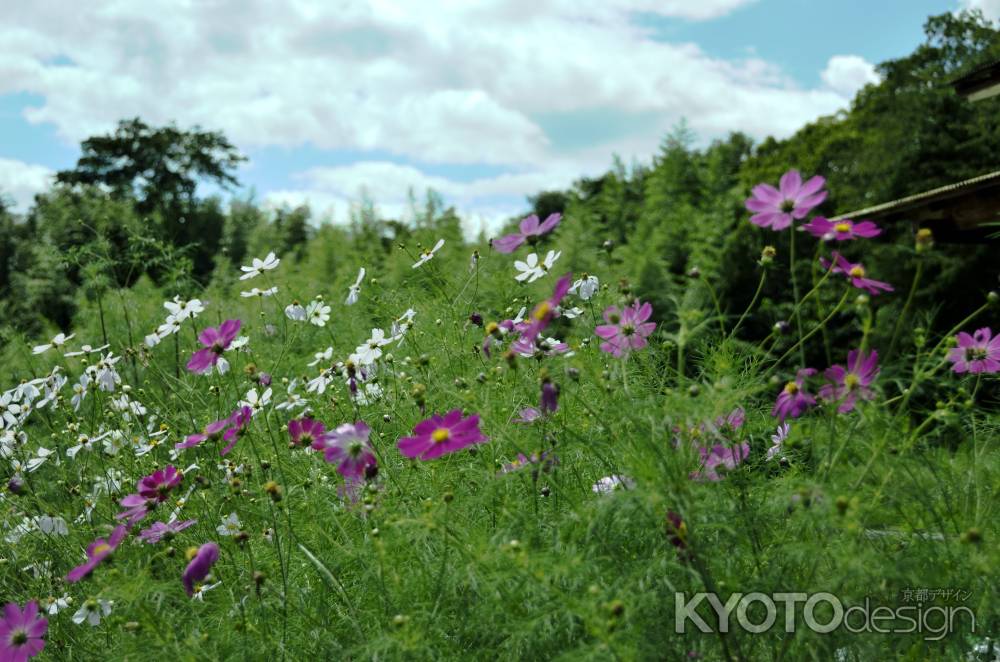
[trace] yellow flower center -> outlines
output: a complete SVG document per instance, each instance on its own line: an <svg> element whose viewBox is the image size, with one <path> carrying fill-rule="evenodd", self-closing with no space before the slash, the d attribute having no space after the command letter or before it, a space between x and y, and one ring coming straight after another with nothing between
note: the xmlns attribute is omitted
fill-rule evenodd
<svg viewBox="0 0 1000 662"><path fill-rule="evenodd" d="M845 378L845 384L848 388L852 390L859 386L860 382L860 378L856 375L850 372Z"/></svg>
<svg viewBox="0 0 1000 662"><path fill-rule="evenodd" d="M551 306L548 301L543 301L533 310L532 316L536 321L541 321L547 316L551 309Z"/></svg>
<svg viewBox="0 0 1000 662"><path fill-rule="evenodd" d="M450 437L450 431L446 428L438 428L432 433L431 438L435 443L441 443L447 441Z"/></svg>
<svg viewBox="0 0 1000 662"><path fill-rule="evenodd" d="M851 231L852 227L849 223L842 222L835 224L834 229L837 232L842 233L846 233Z"/></svg>
<svg viewBox="0 0 1000 662"><path fill-rule="evenodd" d="M849 275L854 278L865 278L865 271L863 267L859 265L850 268Z"/></svg>
<svg viewBox="0 0 1000 662"><path fill-rule="evenodd" d="M788 382L784 388L784 392L787 394L792 395L796 394L799 390L798 385L794 382Z"/></svg>
<svg viewBox="0 0 1000 662"><path fill-rule="evenodd" d="M93 556L95 556L106 553L111 549L110 545L106 544L107 543L103 543L96 546L93 551Z"/></svg>

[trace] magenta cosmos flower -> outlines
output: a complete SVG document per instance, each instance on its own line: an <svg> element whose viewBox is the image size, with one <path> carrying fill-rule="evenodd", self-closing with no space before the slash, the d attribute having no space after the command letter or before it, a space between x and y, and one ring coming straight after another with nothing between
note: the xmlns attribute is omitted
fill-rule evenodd
<svg viewBox="0 0 1000 662"><path fill-rule="evenodd" d="M816 405L816 398L805 390L805 380L818 372L812 368L805 368L798 371L795 380L788 382L777 398L771 413L772 416L777 417L783 422L788 417L797 418L811 406Z"/></svg>
<svg viewBox="0 0 1000 662"><path fill-rule="evenodd" d="M322 437L313 442L313 448L324 453L325 462L337 464L337 471L347 479L359 479L364 477L369 467L377 466L376 458L369 443L370 428L362 420L352 424L348 423L339 426Z"/></svg>
<svg viewBox="0 0 1000 662"><path fill-rule="evenodd" d="M222 354L229 348L241 328L241 320L227 320L218 327L207 327L199 334L198 339L204 348L195 352L186 366L189 371L200 374L208 373L213 367L218 366L219 372L224 374L228 369L228 363L222 358Z"/></svg>
<svg viewBox="0 0 1000 662"><path fill-rule="evenodd" d="M475 414L463 419L461 410L455 409L442 416L437 414L417 424L413 431L414 436L401 438L398 443L398 448L403 455L409 458L419 458L426 461L460 450L473 444L487 442L488 438L479 430L479 415Z"/></svg>
<svg viewBox="0 0 1000 662"><path fill-rule="evenodd" d="M118 525L108 539L100 538L93 541L87 548L87 561L71 570L66 576L66 580L71 583L78 582L87 576L105 559L112 554L126 536L128 529L123 525Z"/></svg>
<svg viewBox="0 0 1000 662"><path fill-rule="evenodd" d="M794 219L802 219L826 198L828 192L821 190L826 180L820 176L815 176L804 183L798 171L792 170L781 176L778 188L762 183L752 188L752 195L745 203L747 210L755 212L749 221L761 227L769 227L776 231L784 230L790 226Z"/></svg>
<svg viewBox="0 0 1000 662"><path fill-rule="evenodd" d="M701 460L701 470L691 473L690 478L697 480L719 481L723 477L719 472L720 468L731 470L741 463L748 457L750 449L747 441L732 447L720 444L707 448L702 447L698 449Z"/></svg>
<svg viewBox="0 0 1000 662"><path fill-rule="evenodd" d="M518 339L512 346L512 350L520 354L527 353L532 354L535 349L535 341L538 336L549 324L556 315L558 306L572 285L572 274L568 273L557 281L551 297L537 305L531 313L529 319L521 323L518 328L520 334Z"/></svg>
<svg viewBox="0 0 1000 662"><path fill-rule="evenodd" d="M855 222L848 219L842 219L833 221L821 216L817 216L808 223L802 226L802 229L825 241L845 241L859 238L871 238L879 235L882 231L875 223L868 221Z"/></svg>
<svg viewBox="0 0 1000 662"><path fill-rule="evenodd" d="M225 456L232 450L236 443L243 435L246 431L248 424L251 420L253 415L253 409L247 406L245 406L233 413L231 421L231 425L223 434L223 440L229 443L220 451L220 455Z"/></svg>
<svg viewBox="0 0 1000 662"><path fill-rule="evenodd" d="M540 222L539 217L533 214L523 219L519 225L519 232L502 237L493 241L492 245L499 253L511 253L525 242L534 243L541 236L555 229L561 221L561 213L553 213L548 216L544 222Z"/></svg>
<svg viewBox="0 0 1000 662"><path fill-rule="evenodd" d="M949 352L948 358L953 364L953 371L957 373L993 373L1000 372L1000 336L992 337L991 328L985 327L976 331L971 336L965 332L960 332L956 337L958 345Z"/></svg>
<svg viewBox="0 0 1000 662"><path fill-rule="evenodd" d="M41 652L45 645L44 636L47 631L48 622L46 618L39 617L37 601L28 601L22 611L16 603L7 603L4 608L4 616L0 623L0 661L5 662L23 662Z"/></svg>
<svg viewBox="0 0 1000 662"><path fill-rule="evenodd" d="M187 566L182 576L182 581L187 594L190 597L194 595L194 587L195 583L204 580L208 575L212 566L216 563L220 554L220 550L217 544L213 542L203 544L199 547L195 555Z"/></svg>
<svg viewBox="0 0 1000 662"><path fill-rule="evenodd" d="M165 539L169 539L181 531L197 523L197 519L177 521L166 523L157 521L148 528L141 531L138 537L143 541L149 544L155 544Z"/></svg>
<svg viewBox="0 0 1000 662"><path fill-rule="evenodd" d="M894 288L887 283L867 278L865 269L861 263L851 263L837 251L831 251L835 261L832 265L826 258L820 258L821 265L828 270L832 267L832 274L844 274L851 282L854 287L865 290L873 295L878 295L882 291L893 292Z"/></svg>
<svg viewBox="0 0 1000 662"><path fill-rule="evenodd" d="M168 465L166 468L158 470L140 480L137 485L138 493L143 497L161 502L165 501L168 497L171 490L179 485L183 479L183 473L172 465Z"/></svg>
<svg viewBox="0 0 1000 662"><path fill-rule="evenodd" d="M324 424L308 417L298 419L294 419L288 422L288 432L292 443L298 446L303 446L308 447L321 440L326 432Z"/></svg>
<svg viewBox="0 0 1000 662"><path fill-rule="evenodd" d="M232 426L234 418L238 411L235 411L229 416L209 424L200 432L187 436L184 442L180 442L174 445L176 449L182 449L194 447L209 439L220 439L226 429Z"/></svg>
<svg viewBox="0 0 1000 662"><path fill-rule="evenodd" d="M638 349L647 346L646 338L655 330L656 324L647 321L652 313L652 306L648 302L641 304L637 301L631 305L621 310L616 306L610 306L604 312L605 325L600 325L595 328L595 334L605 340L600 346L601 350L618 357L633 349Z"/></svg>
<svg viewBox="0 0 1000 662"><path fill-rule="evenodd" d="M829 402L840 402L837 412L846 413L854 409L857 399L870 400L874 398L875 394L869 387L878 375L880 370L877 364L878 354L875 350L866 355L863 350L856 349L849 352L846 369L838 364L827 369L824 374L826 378L832 382L821 387L819 391L820 397Z"/></svg>

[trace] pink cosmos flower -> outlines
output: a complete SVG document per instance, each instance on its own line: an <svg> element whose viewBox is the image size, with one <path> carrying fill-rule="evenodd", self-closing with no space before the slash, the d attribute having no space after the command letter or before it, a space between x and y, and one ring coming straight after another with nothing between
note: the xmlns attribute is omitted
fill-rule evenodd
<svg viewBox="0 0 1000 662"><path fill-rule="evenodd" d="M828 192L821 190L825 183L825 178L816 175L804 183L798 171L792 170L787 172L781 177L778 189L768 184L759 184L752 189L752 197L746 200L746 208L754 213L749 220L760 227L769 227L776 231L784 230L790 226L794 219L802 219L826 198Z"/></svg>
<svg viewBox="0 0 1000 662"><path fill-rule="evenodd" d="M876 396L869 387L879 373L880 369L877 364L878 354L874 349L869 355L858 348L849 352L846 369L840 365L833 365L825 371L825 377L833 383L824 384L819 391L819 396L825 400L831 402L839 401L838 412L846 413L854 409L857 399L871 400Z"/></svg>
<svg viewBox="0 0 1000 662"><path fill-rule="evenodd" d="M553 213L548 216L544 222L540 222L538 216L533 214L523 219L519 225L519 232L494 240L492 244L499 253L511 253L525 242L535 243L539 237L555 229L561 221L561 213Z"/></svg>
<svg viewBox="0 0 1000 662"><path fill-rule="evenodd" d="M347 479L360 479L364 477L369 468L378 465L369 441L370 429L362 420L353 424L347 423L339 426L311 444L315 450L323 450L325 462L337 464L337 471Z"/></svg>
<svg viewBox="0 0 1000 662"><path fill-rule="evenodd" d="M4 662L24 662L40 653L45 645L44 637L47 631L48 622L46 618L39 617L37 601L28 601L22 611L16 603L7 603L4 607L4 616L0 623L0 659Z"/></svg>
<svg viewBox="0 0 1000 662"><path fill-rule="evenodd" d="M199 334L198 339L204 348L195 352L186 366L189 371L199 374L203 374L209 371L218 364L220 372L225 372L228 368L228 363L220 357L227 350L237 335L241 327L241 320L227 320L218 327L207 327Z"/></svg>
<svg viewBox="0 0 1000 662"><path fill-rule="evenodd" d="M140 480L137 485L139 495L147 499L152 499L161 502L165 501L168 497L171 490L180 484L183 479L183 473L172 465L168 465L166 468L158 470Z"/></svg>
<svg viewBox="0 0 1000 662"><path fill-rule="evenodd" d="M701 459L701 469L690 474L691 479L697 480L720 481L723 477L719 472L720 467L726 470L733 469L748 457L750 449L747 441L732 447L718 444L708 448L703 447L698 449Z"/></svg>
<svg viewBox="0 0 1000 662"><path fill-rule="evenodd" d="M543 416L542 412L537 408L529 406L520 410L518 418L513 419L514 423L530 424L537 420Z"/></svg>
<svg viewBox="0 0 1000 662"><path fill-rule="evenodd" d="M190 435L182 442L175 444L175 449L182 449L194 447L209 439L216 439L221 438L225 430L233 424L234 416L239 412L235 412L229 416L209 424L201 432Z"/></svg>
<svg viewBox="0 0 1000 662"><path fill-rule="evenodd" d="M878 295L882 291L893 292L894 288L887 283L867 278L865 269L861 263L850 263L838 251L831 251L836 263L832 264L821 256L820 261L825 270L832 267L832 274L844 274L851 282L854 287L865 290L873 295Z"/></svg>
<svg viewBox="0 0 1000 662"><path fill-rule="evenodd" d="M457 451L474 444L486 442L488 438L479 430L479 415L475 414L463 419L461 410L455 409L442 416L437 414L417 424L413 431L414 436L401 438L398 443L399 450L406 458L417 458L426 461Z"/></svg>
<svg viewBox="0 0 1000 662"><path fill-rule="evenodd" d="M213 542L203 544L199 547L197 552L186 568L182 576L182 581L187 594L191 598L194 594L194 584L203 580L208 576L211 568L219 558L220 550L217 544Z"/></svg>
<svg viewBox="0 0 1000 662"><path fill-rule="evenodd" d="M170 523L156 522L146 529L142 530L139 534L139 538L143 541L149 544L155 544L165 539L169 539L181 531L197 523L197 520L191 520L175 521Z"/></svg>
<svg viewBox="0 0 1000 662"><path fill-rule="evenodd" d="M833 221L821 216L816 216L808 223L802 226L803 230L807 231L814 236L825 241L845 241L860 238L871 238L881 234L881 229L874 223L870 221L855 222L849 219L842 219Z"/></svg>
<svg viewBox="0 0 1000 662"><path fill-rule="evenodd" d="M611 354L616 357L621 357L630 350L645 347L647 343L646 338L656 329L656 323L647 321L652 313L652 306L648 302L641 304L637 301L620 311L617 306L609 306L604 312L604 319L608 324L595 327L595 334L606 340L600 344L601 350Z"/></svg>
<svg viewBox="0 0 1000 662"><path fill-rule="evenodd" d="M252 418L253 412L251 407L245 406L233 414L231 427L226 430L223 435L223 440L228 442L226 446L220 451L220 455L224 456L230 452L238 440L245 432L248 424Z"/></svg>
<svg viewBox="0 0 1000 662"><path fill-rule="evenodd" d="M557 307L572 285L572 273L567 273L557 282L550 298L538 304L531 313L529 319L517 326L521 336L512 346L512 350L520 354L525 353L533 354L535 347L535 342L540 332L546 328L557 313Z"/></svg>
<svg viewBox="0 0 1000 662"><path fill-rule="evenodd" d="M308 417L298 419L294 419L288 422L288 432L293 444L307 447L312 446L323 437L326 432L324 424Z"/></svg>
<svg viewBox="0 0 1000 662"><path fill-rule="evenodd" d="M971 374L1000 372L1000 335L992 337L991 328L985 327L975 331L972 336L965 332L960 332L956 337L958 346L950 350L948 358L953 364L953 371L957 373L963 373L967 372Z"/></svg>
<svg viewBox="0 0 1000 662"><path fill-rule="evenodd" d="M71 570L66 577L66 581L73 583L80 581L87 576L105 559L115 551L126 535L128 530L126 526L118 525L107 539L99 538L93 541L87 548L87 561Z"/></svg>
<svg viewBox="0 0 1000 662"><path fill-rule="evenodd" d="M778 396L772 410L771 415L779 418L782 423L787 417L796 418L800 416L811 406L816 405L816 398L805 390L805 380L817 372L814 368L805 368L798 371L795 380L788 382Z"/></svg>

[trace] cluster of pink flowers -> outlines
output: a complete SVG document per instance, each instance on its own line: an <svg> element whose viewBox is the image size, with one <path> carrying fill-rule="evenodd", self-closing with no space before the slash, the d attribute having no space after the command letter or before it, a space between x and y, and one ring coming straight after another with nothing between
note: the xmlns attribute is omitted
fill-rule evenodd
<svg viewBox="0 0 1000 662"><path fill-rule="evenodd" d="M870 388L879 373L877 351L866 352L860 349L849 351L846 366L836 364L826 369L823 374L827 381L818 391L819 397L825 401L838 404L838 413L846 413L852 411L859 400L873 400L876 393ZM798 371L795 379L787 383L778 396L771 413L782 422L787 418L798 418L817 402L816 397L808 392L806 380L816 374L816 369L804 368Z"/></svg>

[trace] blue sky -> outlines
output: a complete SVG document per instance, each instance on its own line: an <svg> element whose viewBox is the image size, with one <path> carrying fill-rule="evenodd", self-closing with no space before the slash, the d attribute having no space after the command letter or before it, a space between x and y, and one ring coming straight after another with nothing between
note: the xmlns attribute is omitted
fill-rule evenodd
<svg viewBox="0 0 1000 662"><path fill-rule="evenodd" d="M563 0L445 3L382 0L348 3L349 10L332 12L325 1L303 2L296 12L275 14L265 0L206 3L180 9L168 0L145 4L96 2L0 10L0 189L23 210L56 170L74 164L82 138L112 128L118 119L138 115L150 123L174 122L223 130L251 159L240 175L245 187L268 205L311 203L319 216L342 222L364 189L388 216L405 216L406 189L436 188L467 217L468 229L490 228L523 209L525 195L607 169L613 155L648 161L666 130L685 117L703 142L737 129L755 136L788 135L806 122L845 106L859 87L875 79L872 64L909 53L922 39L922 24L928 15L957 9L959 2L999 13L998 0L902 0L821 2L810 0L618 0L590 4Z"/></svg>

